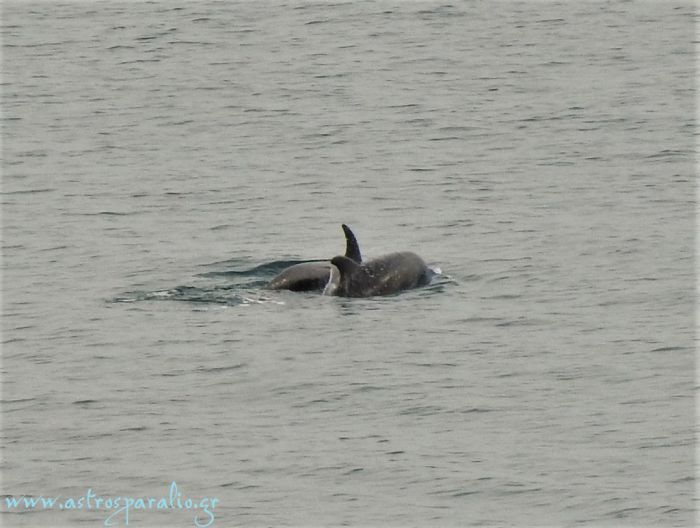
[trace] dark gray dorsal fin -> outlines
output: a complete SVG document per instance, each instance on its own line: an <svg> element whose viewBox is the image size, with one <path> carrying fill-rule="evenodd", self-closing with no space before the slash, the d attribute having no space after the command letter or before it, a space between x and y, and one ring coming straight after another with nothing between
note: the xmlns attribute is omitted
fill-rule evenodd
<svg viewBox="0 0 700 528"><path fill-rule="evenodd" d="M344 256L336 256L331 260L331 264L335 266L340 272L340 277L342 281L342 279L351 275L361 268L360 264L349 258Z"/></svg>
<svg viewBox="0 0 700 528"><path fill-rule="evenodd" d="M349 258L358 263L362 263L362 259L360 250L359 245L354 234L350 228L346 225L342 223L342 228L345 234L346 240L346 248L345 257Z"/></svg>

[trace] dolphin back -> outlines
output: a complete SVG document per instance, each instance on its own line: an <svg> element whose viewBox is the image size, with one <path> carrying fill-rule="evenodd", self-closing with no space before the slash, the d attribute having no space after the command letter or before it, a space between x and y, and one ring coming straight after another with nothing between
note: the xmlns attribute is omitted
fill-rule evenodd
<svg viewBox="0 0 700 528"><path fill-rule="evenodd" d="M429 270L421 257L411 252L400 252L386 255L364 263L359 264L346 257L336 256L331 261L331 265L338 269L339 276L332 289L326 288L326 292L334 295L350 297L364 297L380 295L386 295L413 288L427 284L430 278Z"/></svg>
<svg viewBox="0 0 700 528"><path fill-rule="evenodd" d="M323 290L328 282L330 274L330 265L325 261L320 263L301 263L288 267L275 277L267 284L267 288L275 290L306 291Z"/></svg>

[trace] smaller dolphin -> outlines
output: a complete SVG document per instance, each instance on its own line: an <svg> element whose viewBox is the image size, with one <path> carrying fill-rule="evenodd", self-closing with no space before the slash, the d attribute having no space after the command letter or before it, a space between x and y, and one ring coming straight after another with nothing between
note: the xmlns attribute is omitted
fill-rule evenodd
<svg viewBox="0 0 700 528"><path fill-rule="evenodd" d="M336 256L331 261L331 276L324 290L324 295L331 295L349 297L365 297L390 294L428 284L433 273L419 256L411 252L399 252L386 255L364 263L359 263L343 256Z"/></svg>
<svg viewBox="0 0 700 528"><path fill-rule="evenodd" d="M266 287L270 289L279 290L283 289L297 292L304 291L322 291L329 281L332 267L329 262L305 262L288 267L281 272L268 283ZM355 236L351 230L347 225L341 224L346 238L346 247L345 258L356 263L361 263L362 259L360 249Z"/></svg>

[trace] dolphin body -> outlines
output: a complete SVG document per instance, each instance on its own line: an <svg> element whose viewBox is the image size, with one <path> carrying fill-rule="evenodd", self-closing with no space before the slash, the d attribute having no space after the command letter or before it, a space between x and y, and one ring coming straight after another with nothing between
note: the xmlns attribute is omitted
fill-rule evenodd
<svg viewBox="0 0 700 528"><path fill-rule="evenodd" d="M414 288L427 284L433 275L433 271L427 267L421 257L411 252L399 252L389 254L364 263L359 263L344 256L336 256L331 261L331 275L324 290L324 295L331 295L349 297L364 297L393 294L403 290Z"/></svg>
<svg viewBox="0 0 700 528"><path fill-rule="evenodd" d="M323 291L329 282L331 275L332 265L328 262L309 262L307 263L301 263L288 267L281 272L268 283L266 287L275 290L288 290L298 292L319 291ZM344 232L346 240L346 250L344 258L359 264L362 260L360 249L354 234L347 225L342 224L342 228Z"/></svg>

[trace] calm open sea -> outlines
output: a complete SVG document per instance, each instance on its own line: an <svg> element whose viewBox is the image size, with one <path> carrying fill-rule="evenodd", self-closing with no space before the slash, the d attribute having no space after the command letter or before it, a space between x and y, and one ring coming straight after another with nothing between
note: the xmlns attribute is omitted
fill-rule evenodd
<svg viewBox="0 0 700 528"><path fill-rule="evenodd" d="M2 474L0 520L3 526L101 526L109 515L122 526L195 526L212 520L203 509L186 508L185 499L216 498L211 526L694 526L695 85L694 1L433 1L271 2L2 2ZM263 290L262 284L290 262L329 258L343 251L342 221L353 227L366 257L410 249L444 272L429 287L384 298L344 299ZM183 502L119 512L115 498L163 498L174 482ZM62 508L13 507L9 501L19 496L60 498Z"/></svg>

